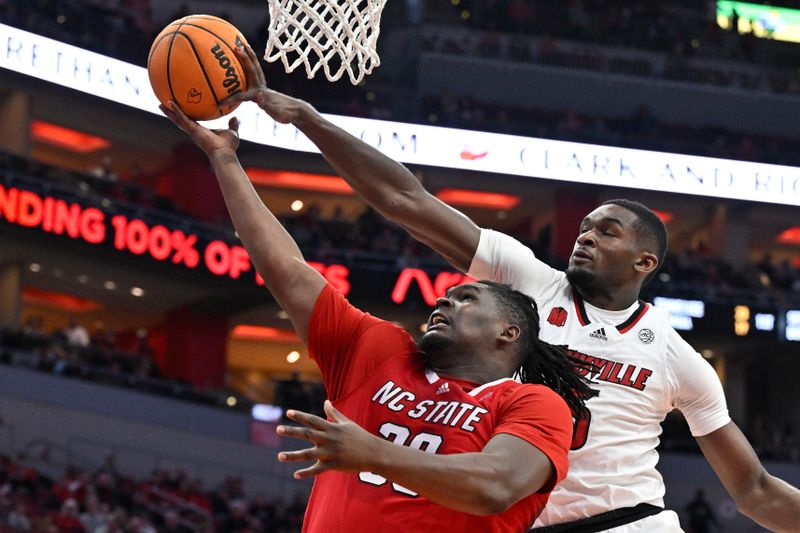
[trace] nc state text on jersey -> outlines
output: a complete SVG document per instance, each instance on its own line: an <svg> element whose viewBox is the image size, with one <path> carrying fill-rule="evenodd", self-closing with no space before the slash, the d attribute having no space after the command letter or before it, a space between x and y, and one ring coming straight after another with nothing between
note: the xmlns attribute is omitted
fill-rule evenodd
<svg viewBox="0 0 800 533"><path fill-rule="evenodd" d="M443 400L442 401L424 400L414 403L417 396L413 393L403 389L390 380L380 387L370 400L397 412L403 412L412 419L422 419L427 422L455 427L459 425L461 429L470 432L475 430L474 425L479 423L482 416L490 411L476 405L464 402Z"/></svg>

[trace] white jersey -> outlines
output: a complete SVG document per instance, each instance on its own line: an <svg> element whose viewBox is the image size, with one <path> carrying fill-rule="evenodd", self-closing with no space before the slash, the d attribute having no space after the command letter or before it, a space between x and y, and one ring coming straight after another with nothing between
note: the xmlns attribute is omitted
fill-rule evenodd
<svg viewBox="0 0 800 533"><path fill-rule="evenodd" d="M713 368L670 327L668 313L641 301L622 311L603 310L584 302L573 290L564 273L551 268L536 258L532 251L511 237L489 230L482 230L480 242L469 272L472 277L505 283L533 297L538 305L542 340L558 345L565 345L575 354L594 363L597 370L591 373L592 387L600 393L586 403L592 417L575 428L568 476L552 492L549 502L537 521L536 526L564 523L615 509L647 503L663 507L664 483L656 469L661 422L674 407L682 411L694 436L705 435L727 424L730 420L721 384Z"/></svg>

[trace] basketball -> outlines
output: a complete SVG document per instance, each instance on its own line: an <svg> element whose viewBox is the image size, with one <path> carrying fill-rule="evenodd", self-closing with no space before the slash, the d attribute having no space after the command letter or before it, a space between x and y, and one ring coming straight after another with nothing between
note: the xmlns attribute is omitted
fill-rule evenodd
<svg viewBox="0 0 800 533"><path fill-rule="evenodd" d="M223 106L219 103L233 94L247 90L248 82L245 71L235 53L236 48L247 43L236 27L221 18L207 15L190 15L174 21L165 27L155 39L150 49L147 65L150 83L158 100L165 105L172 99L190 118L197 120L209 120L226 115L237 107L239 103Z"/></svg>

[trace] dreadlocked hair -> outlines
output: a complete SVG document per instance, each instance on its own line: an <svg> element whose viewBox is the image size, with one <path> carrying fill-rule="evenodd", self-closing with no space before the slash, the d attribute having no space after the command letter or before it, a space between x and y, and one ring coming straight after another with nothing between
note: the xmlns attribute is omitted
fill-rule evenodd
<svg viewBox="0 0 800 533"><path fill-rule="evenodd" d="M521 361L518 373L523 383L541 384L549 387L562 397L570 408L574 417L581 419L588 416L588 411L585 405L585 401L597 395L597 391L589 387L589 381L585 377L589 371L593 369L592 365L570 354L564 347L553 345L539 339L539 315L535 300L505 284L482 280L478 282L489 287L495 295L498 306L507 318L520 326L520 349Z"/></svg>

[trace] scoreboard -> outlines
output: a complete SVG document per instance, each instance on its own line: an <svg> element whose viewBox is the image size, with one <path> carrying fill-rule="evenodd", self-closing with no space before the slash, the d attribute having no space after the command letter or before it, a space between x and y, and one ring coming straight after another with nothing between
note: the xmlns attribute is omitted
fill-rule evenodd
<svg viewBox="0 0 800 533"><path fill-rule="evenodd" d="M756 304L745 302L739 303L731 298L726 302L676 298L667 296L655 296L651 303L670 312L670 323L675 330L753 338L775 339L782 341L800 342L800 307L792 308L760 303Z"/></svg>

